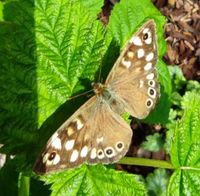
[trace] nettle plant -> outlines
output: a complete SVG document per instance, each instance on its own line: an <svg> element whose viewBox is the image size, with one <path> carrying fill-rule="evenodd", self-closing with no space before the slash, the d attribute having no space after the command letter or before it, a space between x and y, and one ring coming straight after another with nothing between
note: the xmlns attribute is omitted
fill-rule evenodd
<svg viewBox="0 0 200 196"><path fill-rule="evenodd" d="M6 162L0 170L0 194L5 195L32 195L49 195L51 190L51 195L147 195L197 195L199 191L200 163L200 95L200 86L198 82L185 80L180 70L176 67L167 67L162 61L162 57L166 50L166 46L163 37L163 27L165 23L165 19L149 0L140 1L124 0L114 6L107 26L103 25L97 18L104 1L94 0L43 0L25 1L9 1L1 3L2 13L0 28L1 39L0 48L1 53L0 58L0 120L0 144L4 145L0 148L0 152L7 155ZM160 124L166 131L166 137L163 145L156 145L161 141L161 137L158 133L147 137L147 141L142 144L143 148L154 151L164 148L170 157L169 161L154 160L130 157L126 157L120 160L120 164L149 166L157 168L153 173L144 178L138 175L115 170L115 165L92 165L83 164L79 167L62 171L55 171L49 174L41 176L36 175L32 170L33 163L41 150L54 131L89 98L83 95L69 100L68 98L79 94L91 89L90 83L96 80L101 72L100 78L105 79L127 41L142 24L152 18L156 24L156 34L158 42L158 60L156 66L158 71L161 97L159 102L155 109L143 122L151 124Z"/></svg>

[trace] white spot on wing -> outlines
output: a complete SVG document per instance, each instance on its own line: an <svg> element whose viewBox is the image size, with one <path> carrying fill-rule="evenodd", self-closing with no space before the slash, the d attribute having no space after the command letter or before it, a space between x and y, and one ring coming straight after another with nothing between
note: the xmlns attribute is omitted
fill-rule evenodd
<svg viewBox="0 0 200 196"><path fill-rule="evenodd" d="M73 150L73 151L70 158L70 162L75 162L77 160L79 152L78 154L78 150Z"/></svg>
<svg viewBox="0 0 200 196"><path fill-rule="evenodd" d="M99 149L97 153L97 155L99 159L103 159L105 157L104 153L102 149Z"/></svg>
<svg viewBox="0 0 200 196"><path fill-rule="evenodd" d="M129 68L131 65L131 61L125 61L124 57L123 59L122 57L122 61L121 61L123 65L127 68Z"/></svg>
<svg viewBox="0 0 200 196"><path fill-rule="evenodd" d="M154 53L152 52L150 53L146 56L146 61L151 61L153 59L154 55Z"/></svg>
<svg viewBox="0 0 200 196"><path fill-rule="evenodd" d="M75 121L77 125L77 129L79 130L83 128L84 125L83 124L80 119L76 119Z"/></svg>
<svg viewBox="0 0 200 196"><path fill-rule="evenodd" d="M137 36L136 37L134 36L130 39L130 43L132 43L137 46L142 46L142 42L140 38Z"/></svg>
<svg viewBox="0 0 200 196"><path fill-rule="evenodd" d="M120 152L122 151L124 147L124 143L120 141L116 143L115 147L119 153Z"/></svg>
<svg viewBox="0 0 200 196"><path fill-rule="evenodd" d="M146 45L147 44L151 44L152 42L152 38L150 36L149 38L145 40Z"/></svg>
<svg viewBox="0 0 200 196"><path fill-rule="evenodd" d="M155 87L155 81L153 80L149 80L148 83L149 86L154 87Z"/></svg>
<svg viewBox="0 0 200 196"><path fill-rule="evenodd" d="M95 159L97 155L96 152L97 154L96 149L97 148L93 148L91 151L90 157L91 159Z"/></svg>
<svg viewBox="0 0 200 196"><path fill-rule="evenodd" d="M81 151L80 156L82 157L86 157L88 153L88 147L86 146L84 146Z"/></svg>
<svg viewBox="0 0 200 196"><path fill-rule="evenodd" d="M108 158L113 158L111 157L115 156L115 154L116 154L114 149L111 147L107 147L107 149L106 147L104 151L105 153ZM110 149L111 153L109 155L108 152Z"/></svg>
<svg viewBox="0 0 200 196"><path fill-rule="evenodd" d="M140 88L142 88L144 84L144 81L142 80L138 81L140 82L139 87Z"/></svg>
<svg viewBox="0 0 200 196"><path fill-rule="evenodd" d="M58 133L56 131L53 135L51 141L52 139L52 141L58 137Z"/></svg>
<svg viewBox="0 0 200 196"><path fill-rule="evenodd" d="M156 97L156 93L155 89L150 87L149 89L148 87L148 94L151 98L155 98ZM153 94L150 93L153 91Z"/></svg>
<svg viewBox="0 0 200 196"><path fill-rule="evenodd" d="M142 58L144 55L145 54L143 49L139 49L137 52L137 54L138 58Z"/></svg>
<svg viewBox="0 0 200 196"><path fill-rule="evenodd" d="M145 40L143 41L147 44L151 44L152 42L152 35L150 31L149 32L149 28L145 28L143 31L143 34L147 34L148 36L149 37Z"/></svg>
<svg viewBox="0 0 200 196"><path fill-rule="evenodd" d="M153 102L149 97L146 102L146 104L147 108L148 108L152 107L153 103Z"/></svg>
<svg viewBox="0 0 200 196"><path fill-rule="evenodd" d="M96 139L97 143L103 142L103 139L105 138L101 137Z"/></svg>
<svg viewBox="0 0 200 196"><path fill-rule="evenodd" d="M43 163L47 162L49 155L49 153L46 153L43 158L42 161Z"/></svg>
<svg viewBox="0 0 200 196"><path fill-rule="evenodd" d="M52 141L51 146L55 148L55 149L59 149L60 150L62 148L61 143L60 137L59 139L58 137L53 140Z"/></svg>
<svg viewBox="0 0 200 196"><path fill-rule="evenodd" d="M148 63L144 66L144 70L148 71L149 70L152 68L152 63L150 62Z"/></svg>
<svg viewBox="0 0 200 196"><path fill-rule="evenodd" d="M146 77L148 80L152 80L154 77L154 73L151 73L146 76Z"/></svg>
<svg viewBox="0 0 200 196"><path fill-rule="evenodd" d="M57 153L54 159L53 158L52 164L55 165L59 163L60 161L60 157Z"/></svg>
<svg viewBox="0 0 200 196"><path fill-rule="evenodd" d="M147 33L148 31L149 33L149 28L145 28L143 31L143 34Z"/></svg>
<svg viewBox="0 0 200 196"><path fill-rule="evenodd" d="M54 165L58 164L60 161L60 157L57 153L55 156L52 160L48 160L49 156L49 153L45 154L45 156L43 158L43 163L46 163L48 166L53 164Z"/></svg>
<svg viewBox="0 0 200 196"><path fill-rule="evenodd" d="M65 147L65 148L67 151L72 149L74 145L75 141L76 140L70 140L66 142Z"/></svg>

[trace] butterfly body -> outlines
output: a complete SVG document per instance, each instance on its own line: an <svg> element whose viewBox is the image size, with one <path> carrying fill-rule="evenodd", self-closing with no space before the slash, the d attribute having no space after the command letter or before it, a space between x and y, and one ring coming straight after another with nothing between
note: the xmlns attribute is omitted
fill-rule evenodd
<svg viewBox="0 0 200 196"><path fill-rule="evenodd" d="M129 125L121 118L121 114L125 112L140 119L145 118L154 107L159 97L159 85L157 81L157 77L155 65L157 61L157 51L155 29L155 24L152 19L143 25L131 38L124 48L109 74L104 84L96 83L92 84L95 95L91 98L72 115L53 135L49 140L44 150L39 157L34 167L34 171L38 173L44 173L52 171L56 171L61 169L77 167L83 163L93 164L100 163L112 163L116 162L126 154L130 145L132 136L132 131Z"/></svg>

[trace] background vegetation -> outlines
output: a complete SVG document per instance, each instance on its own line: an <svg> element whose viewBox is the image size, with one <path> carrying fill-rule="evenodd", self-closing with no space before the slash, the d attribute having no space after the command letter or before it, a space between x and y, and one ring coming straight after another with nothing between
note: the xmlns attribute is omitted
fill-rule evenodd
<svg viewBox="0 0 200 196"><path fill-rule="evenodd" d="M195 195L199 194L200 164L200 84L195 81L187 81L178 67L166 66L161 57L167 51L163 36L163 27L165 23L165 19L149 0L137 1L123 0L113 8L107 27L103 25L97 18L104 1L96 0L21 0L0 2L1 17L0 30L0 143L4 145L0 148L1 154L6 154L6 163L0 170L0 195L50 195L109 195L167 195ZM98 78L99 67L102 71L101 79L105 78L126 42L131 36L144 22L150 18L154 19L157 25L157 31L159 54L159 60L157 65L161 87L161 99L156 109L144 122L150 124L156 123L162 126L166 134L164 140L159 133L147 137L142 147L151 151L156 151L162 148L166 150L170 158L166 161L142 159L132 157L124 159L120 162L132 165L141 165L157 167L157 169L146 177L122 171L114 170L115 166L105 166L101 165L93 166L84 165L75 169L40 177L35 175L32 171L32 166L39 152L53 132L88 98L82 97L68 101L67 98L90 89L90 83Z"/></svg>

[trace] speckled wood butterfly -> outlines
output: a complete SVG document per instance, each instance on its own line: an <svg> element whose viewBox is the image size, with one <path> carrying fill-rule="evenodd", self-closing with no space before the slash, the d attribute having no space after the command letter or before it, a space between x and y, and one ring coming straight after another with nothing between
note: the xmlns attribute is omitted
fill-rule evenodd
<svg viewBox="0 0 200 196"><path fill-rule="evenodd" d="M135 117L141 119L145 118L154 107L160 94L155 65L157 60L156 26L154 20L149 20L133 35L124 48L109 74L104 84L98 83L93 84L95 95L79 108L53 135L49 140L44 150L40 155L35 164L34 171L41 174L52 171L56 171L67 168L73 168L85 163L91 164L102 163L107 164L116 162L124 156L128 150L132 136L132 131L129 125L122 119L120 115L126 112Z"/></svg>

